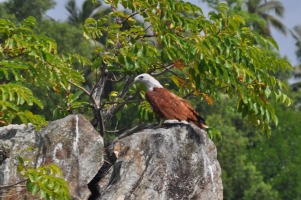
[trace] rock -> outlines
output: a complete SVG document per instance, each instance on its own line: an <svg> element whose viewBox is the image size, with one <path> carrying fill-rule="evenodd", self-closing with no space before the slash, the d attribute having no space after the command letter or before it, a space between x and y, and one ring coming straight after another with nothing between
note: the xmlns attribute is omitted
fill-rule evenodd
<svg viewBox="0 0 301 200"><path fill-rule="evenodd" d="M208 138L206 132L193 125L179 123L166 125L164 128L152 129L146 129L131 135L120 140L113 145L112 149L118 158L114 165L108 173L100 179L99 184L100 195L97 200L119 200L128 199L145 200L149 199L156 200L171 200L185 199L208 200L223 200L223 189L221 177L221 169L217 159L217 153L216 148L212 141Z"/></svg>
<svg viewBox="0 0 301 200"><path fill-rule="evenodd" d="M44 128L38 131L31 125L11 125L0 128L0 185L9 185L19 182L21 178L16 171L16 166L17 162L16 157L20 155L35 162L36 166L53 163L57 164L63 172L64 177L67 181L69 185L71 195L73 199L88 199L90 192L87 185L97 173L103 162L103 139L90 123L87 119L80 115L70 115L63 119L51 122ZM33 199L33 197L23 196L26 195L24 187L13 187L4 192L1 190L3 199Z"/></svg>

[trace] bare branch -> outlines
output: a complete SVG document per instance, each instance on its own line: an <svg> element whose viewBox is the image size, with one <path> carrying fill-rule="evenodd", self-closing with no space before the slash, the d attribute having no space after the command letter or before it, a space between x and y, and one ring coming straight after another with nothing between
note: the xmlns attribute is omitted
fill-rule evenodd
<svg viewBox="0 0 301 200"><path fill-rule="evenodd" d="M187 80L187 79L182 77L176 73L171 70L169 69L171 68L166 68L166 72L167 71L171 73L179 78L183 80Z"/></svg>
<svg viewBox="0 0 301 200"><path fill-rule="evenodd" d="M162 71L157 73L151 73L152 76L158 76L163 74L167 72L168 72L172 71L170 70L174 65L174 63L170 64L166 66L160 66L162 67L156 69L160 69L160 68L165 70Z"/></svg>
<svg viewBox="0 0 301 200"><path fill-rule="evenodd" d="M97 83L94 87L91 92L91 96L94 100L93 104L94 103L96 103L95 106L97 108L101 108L100 102L101 100L101 96L103 93L107 76L106 67L107 66L103 63L102 62L101 74Z"/></svg>
<svg viewBox="0 0 301 200"><path fill-rule="evenodd" d="M108 78L106 79L109 81L115 82L119 82L123 80L125 78L123 77L122 77L119 79L116 78L114 74L113 73L114 79Z"/></svg>
<svg viewBox="0 0 301 200"><path fill-rule="evenodd" d="M121 103L119 104L115 104L111 106L105 114L105 118L106 120L110 119L113 115L113 114L118 112L119 111L129 102L131 102L131 100L136 98L136 97L139 93L139 92L138 90L135 94L130 96Z"/></svg>
<svg viewBox="0 0 301 200"><path fill-rule="evenodd" d="M134 13L127 17L122 21L123 23L128 20L128 19L133 17L134 16L138 14L140 14L140 12L144 12L146 9L141 10L143 11L139 11Z"/></svg>
<svg viewBox="0 0 301 200"><path fill-rule="evenodd" d="M119 130L115 129L117 130L111 130L113 131L110 130L105 131L108 133L119 133L121 131Z"/></svg>
<svg viewBox="0 0 301 200"><path fill-rule="evenodd" d="M121 92L120 92L118 96L119 98L123 98L126 94L129 89L129 88L131 85L135 77L135 75L130 76L126 81L125 79L125 83L123 88Z"/></svg>
<svg viewBox="0 0 301 200"><path fill-rule="evenodd" d="M86 89L81 86L76 84L71 81L68 81L69 83L81 90L89 96L90 96L90 92L86 90Z"/></svg>
<svg viewBox="0 0 301 200"><path fill-rule="evenodd" d="M104 122L103 115L101 110L99 110L99 119L100 131L100 135L103 137L105 134L105 130L106 132Z"/></svg>
<svg viewBox="0 0 301 200"><path fill-rule="evenodd" d="M194 92L192 91L190 92L181 98L186 99L189 98L187 97L193 96Z"/></svg>
<svg viewBox="0 0 301 200"><path fill-rule="evenodd" d="M118 24L122 24L123 22L120 17L116 17L116 21ZM112 5L111 4L111 9L113 12L117 12L117 9Z"/></svg>
<svg viewBox="0 0 301 200"><path fill-rule="evenodd" d="M156 37L159 35L155 34L149 35L145 34L147 35L138 36L138 38L143 38Z"/></svg>
<svg viewBox="0 0 301 200"><path fill-rule="evenodd" d="M122 104L127 103L125 104L134 103L138 103L141 101L137 100L132 100L134 101L128 101L124 102L126 101L119 102L113 101L109 102L105 102L102 104Z"/></svg>
<svg viewBox="0 0 301 200"><path fill-rule="evenodd" d="M23 183L29 180L27 179L25 180L23 180L13 184L7 185L0 185L0 189L4 189L13 187L18 186L19 186L19 184Z"/></svg>
<svg viewBox="0 0 301 200"><path fill-rule="evenodd" d="M147 31L151 26L152 28L152 25L150 25L143 31Z"/></svg>

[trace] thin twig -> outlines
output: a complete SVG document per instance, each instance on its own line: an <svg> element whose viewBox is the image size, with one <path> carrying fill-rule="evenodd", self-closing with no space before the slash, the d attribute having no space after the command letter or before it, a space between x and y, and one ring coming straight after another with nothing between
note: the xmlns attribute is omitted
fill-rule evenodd
<svg viewBox="0 0 301 200"><path fill-rule="evenodd" d="M141 10L143 11L136 12L125 18L122 22L123 23L128 20L128 19L133 17L134 16L138 14L140 14L140 12L144 12L146 9Z"/></svg>
<svg viewBox="0 0 301 200"><path fill-rule="evenodd" d="M136 97L139 93L139 92L138 90L135 94L130 96L124 101L119 104L112 105L105 114L105 118L106 120L110 119L113 115L115 113L116 113L122 109L127 103L136 98Z"/></svg>
<svg viewBox="0 0 301 200"><path fill-rule="evenodd" d="M78 85L70 81L68 81L69 83L83 91L85 94L89 96L89 97L92 101L94 106L97 107L98 105L98 104L92 95L92 93L91 93L81 86Z"/></svg>
<svg viewBox="0 0 301 200"><path fill-rule="evenodd" d="M131 100L133 101L129 101L115 102L113 101L109 102L105 102L102 104L119 104L128 103L126 104L131 103L138 103L141 101L137 100Z"/></svg>
<svg viewBox="0 0 301 200"><path fill-rule="evenodd" d="M169 71L174 65L174 63L173 63L171 64L170 64L166 66L162 67L163 69L164 67L164 70L160 72L156 73L153 73L150 75L154 76L158 76L163 74Z"/></svg>
<svg viewBox="0 0 301 200"><path fill-rule="evenodd" d="M133 75L129 77L125 82L124 86L122 90L119 94L118 96L119 98L123 98L126 94L129 89L129 88L131 85L135 77L135 75Z"/></svg>
<svg viewBox="0 0 301 200"><path fill-rule="evenodd" d="M187 80L186 79L182 77L168 68L166 68L166 70L174 75L179 78L183 80Z"/></svg>
<svg viewBox="0 0 301 200"><path fill-rule="evenodd" d="M152 28L152 25L149 25L144 31L146 32L151 26Z"/></svg>
<svg viewBox="0 0 301 200"><path fill-rule="evenodd" d="M149 35L145 34L147 35L138 36L137 38L144 38L157 37L159 35L155 34Z"/></svg>
<svg viewBox="0 0 301 200"><path fill-rule="evenodd" d="M187 97L193 96L194 92L192 91L190 92L181 98L186 99L189 98Z"/></svg>
<svg viewBox="0 0 301 200"><path fill-rule="evenodd" d="M101 71L101 76L98 80L94 87L93 88L91 92L91 98L94 98L93 103L95 103L95 108L101 109L100 108L104 107L100 105L101 96L103 93L107 76L106 68L107 66L103 63L102 62Z"/></svg>
<svg viewBox="0 0 301 200"><path fill-rule="evenodd" d="M123 77L122 77L119 79L116 78L114 74L113 77L114 75L114 79L107 78L108 81L115 82L119 82L123 80L125 78Z"/></svg>
<svg viewBox="0 0 301 200"><path fill-rule="evenodd" d="M90 96L90 92L86 90L86 89L81 86L76 84L71 81L68 80L69 83L78 88L88 95L89 96Z"/></svg>
<svg viewBox="0 0 301 200"><path fill-rule="evenodd" d="M7 185L0 185L0 189L4 189L17 186L18 185L21 183L28 181L28 179L24 180L23 180L13 184Z"/></svg>
<svg viewBox="0 0 301 200"><path fill-rule="evenodd" d="M106 130L107 133L118 133L122 130L115 130L109 131L111 130Z"/></svg>

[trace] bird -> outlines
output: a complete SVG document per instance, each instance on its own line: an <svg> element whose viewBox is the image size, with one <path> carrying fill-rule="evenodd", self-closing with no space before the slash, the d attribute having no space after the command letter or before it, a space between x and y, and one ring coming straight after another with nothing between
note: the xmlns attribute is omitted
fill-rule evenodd
<svg viewBox="0 0 301 200"><path fill-rule="evenodd" d="M190 122L202 129L206 129L210 127L206 125L204 118L200 117L199 113L195 111L195 110L188 101L186 101L162 86L155 78L145 72L144 74L137 75L134 80L135 83L139 82L144 84L147 88L147 93L146 91L145 97L151 106L154 112L161 118L171 120L185 121Z"/></svg>

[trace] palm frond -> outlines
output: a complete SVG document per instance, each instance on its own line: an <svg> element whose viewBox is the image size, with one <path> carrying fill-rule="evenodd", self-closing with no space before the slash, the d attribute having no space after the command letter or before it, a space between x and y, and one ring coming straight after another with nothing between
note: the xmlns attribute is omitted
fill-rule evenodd
<svg viewBox="0 0 301 200"><path fill-rule="evenodd" d="M297 26L295 26L292 31L290 31L291 34L296 41L295 45L297 48L296 53L295 51L298 61L300 61L301 63L301 25Z"/></svg>
<svg viewBox="0 0 301 200"><path fill-rule="evenodd" d="M277 18L269 14L265 13L260 13L260 16L268 23L276 29L285 35L286 35L287 31L287 29L285 25L286 24L284 24Z"/></svg>
<svg viewBox="0 0 301 200"><path fill-rule="evenodd" d="M75 0L69 0L66 5L65 8L68 12L69 14L68 21L70 21L72 23L76 23L78 20L79 16L77 7L76 2Z"/></svg>
<svg viewBox="0 0 301 200"><path fill-rule="evenodd" d="M94 12L102 6L101 2L99 1L97 1L97 4L95 4L90 0L86 0L83 4L82 9L81 13L80 11L81 17L82 22L83 22L88 18L93 16Z"/></svg>
<svg viewBox="0 0 301 200"><path fill-rule="evenodd" d="M268 1L263 4L262 4L256 8L257 12L261 13L264 12L275 11L276 15L280 17L283 17L284 11L284 7L280 1L274 0L270 0L272 1Z"/></svg>

